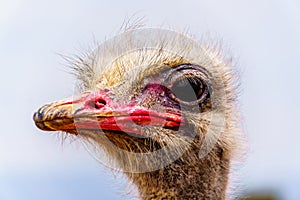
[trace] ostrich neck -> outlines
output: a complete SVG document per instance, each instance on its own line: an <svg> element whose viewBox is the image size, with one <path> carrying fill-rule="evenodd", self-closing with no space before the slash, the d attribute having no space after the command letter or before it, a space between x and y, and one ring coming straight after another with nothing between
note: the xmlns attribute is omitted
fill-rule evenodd
<svg viewBox="0 0 300 200"><path fill-rule="evenodd" d="M151 172L136 174L128 174L129 177L138 187L141 199L145 200L152 199L212 199L221 200L226 198L226 192L229 170L229 159L221 148L222 147L216 147L212 152L202 159L198 158L197 151L189 152L182 156L194 156L193 159L184 160L180 161L176 161L167 167Z"/></svg>

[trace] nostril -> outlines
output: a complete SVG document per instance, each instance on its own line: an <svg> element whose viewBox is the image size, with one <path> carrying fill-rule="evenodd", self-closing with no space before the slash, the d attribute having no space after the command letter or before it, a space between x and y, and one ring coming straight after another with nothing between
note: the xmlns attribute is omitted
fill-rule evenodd
<svg viewBox="0 0 300 200"><path fill-rule="evenodd" d="M88 104L89 106L94 108L99 109L105 106L106 105L106 101L103 99L97 99L99 100L90 101Z"/></svg>
<svg viewBox="0 0 300 200"><path fill-rule="evenodd" d="M96 103L96 105L97 105L101 107L105 106L106 105L106 101L103 99L98 99Z"/></svg>

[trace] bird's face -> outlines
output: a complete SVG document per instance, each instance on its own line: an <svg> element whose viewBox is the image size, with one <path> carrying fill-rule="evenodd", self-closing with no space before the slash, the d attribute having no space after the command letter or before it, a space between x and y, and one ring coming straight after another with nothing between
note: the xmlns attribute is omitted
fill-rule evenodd
<svg viewBox="0 0 300 200"><path fill-rule="evenodd" d="M82 81L82 90L80 94L73 97L48 104L40 108L34 115L34 121L38 128L48 131L61 131L92 140L101 146L114 157L127 158L123 163L123 169L131 160L123 153L115 153L120 149L130 152L142 153L156 151L165 146L179 147L180 150L188 148L196 138L201 139L207 132L216 113L224 116L229 109L229 101L231 97L229 91L231 75L227 68L227 64L218 58L214 52L204 48L199 48L185 41L182 35L172 37L173 32L164 42L153 44L158 48L144 48L144 42L141 47L119 55L110 62L103 63L103 59L111 56L111 52L117 51L118 45L115 40L113 45L104 46L104 53L98 52L87 61L80 59L74 63L78 78ZM127 41L123 46L130 48L140 41L139 37L135 41L134 34L130 32L130 36L125 36L121 41ZM213 128L213 137L209 137L212 142L217 140L217 133L222 132L217 127L222 123L218 122ZM156 161L164 154L160 154L153 159L157 162L164 163L164 161ZM151 31L148 39L156 41ZM135 157L137 163L144 162L143 157L139 160ZM172 161L183 153L179 152ZM161 32L157 32L158 36L161 37ZM172 48L173 52L167 49L167 47ZM176 49L176 45L181 47Z"/></svg>

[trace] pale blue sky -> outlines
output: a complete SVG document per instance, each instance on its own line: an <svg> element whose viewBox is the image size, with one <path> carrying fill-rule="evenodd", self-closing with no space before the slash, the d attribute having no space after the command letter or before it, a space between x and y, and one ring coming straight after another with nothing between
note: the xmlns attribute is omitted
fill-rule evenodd
<svg viewBox="0 0 300 200"><path fill-rule="evenodd" d="M286 199L300 199L300 144L299 120L300 108L299 80L300 68L300 2L296 0L263 0L245 1L231 0L227 1L205 0L195 1L159 0L145 1L116 1L68 0L64 1L16 0L0 0L0 58L1 76L0 121L2 130L0 134L0 200L64 199L120 199L122 184L111 175L109 171L99 164L77 143L61 145L55 134L50 135L37 129L33 124L32 115L37 108L45 103L73 95L74 89L74 78L67 73L62 60L56 53L69 55L85 49L96 40L100 42L117 32L124 19L136 13L140 16L146 16L146 25L151 26L160 26L177 30L187 30L199 38L204 34L209 33L222 41L226 49L230 50L242 74L241 101L245 131L250 145L248 157L235 177L243 189L275 190Z"/></svg>

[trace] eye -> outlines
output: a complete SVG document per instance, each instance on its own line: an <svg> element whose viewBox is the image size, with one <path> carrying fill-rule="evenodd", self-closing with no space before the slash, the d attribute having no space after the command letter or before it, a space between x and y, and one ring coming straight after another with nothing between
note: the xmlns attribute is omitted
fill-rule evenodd
<svg viewBox="0 0 300 200"><path fill-rule="evenodd" d="M171 90L170 97L174 100L185 105L196 105L201 103L207 99L208 97L209 92L208 91L208 87L206 82L197 71L196 73L194 69L188 72L190 73L183 73L178 76L172 81L170 89Z"/></svg>

